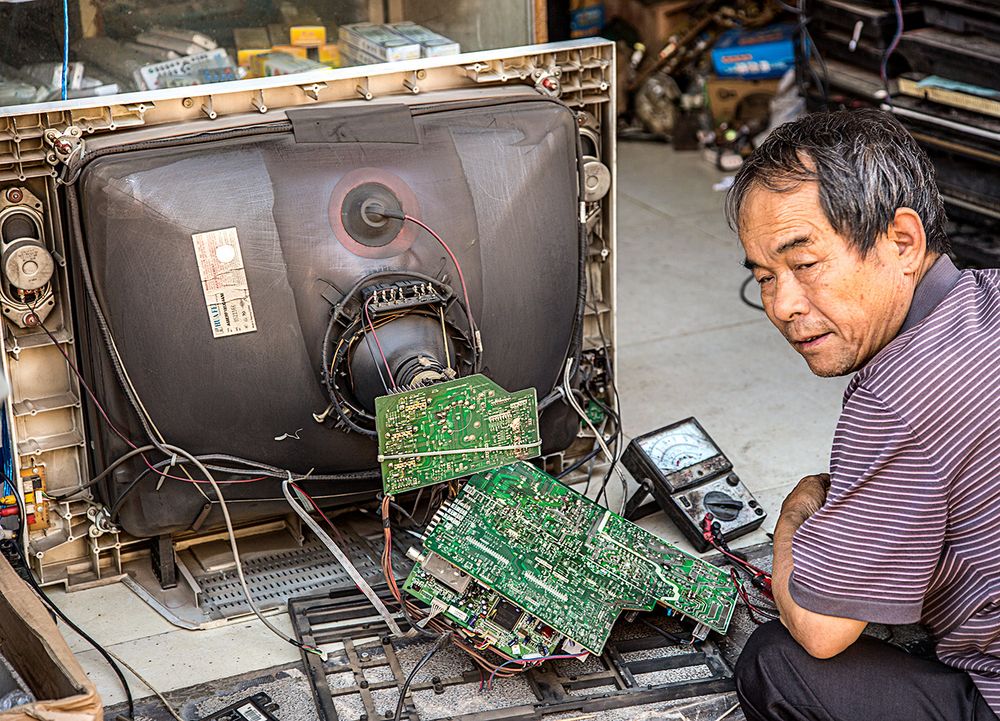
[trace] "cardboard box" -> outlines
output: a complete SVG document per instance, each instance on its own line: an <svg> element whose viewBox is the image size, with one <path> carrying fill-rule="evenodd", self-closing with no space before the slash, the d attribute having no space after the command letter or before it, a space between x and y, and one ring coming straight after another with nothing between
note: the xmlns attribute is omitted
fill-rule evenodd
<svg viewBox="0 0 1000 721"><path fill-rule="evenodd" d="M385 25L397 34L407 39L420 44L422 57L435 57L458 54L461 52L459 43L412 22L402 22Z"/></svg>
<svg viewBox="0 0 1000 721"><path fill-rule="evenodd" d="M250 68L252 63L252 58L258 55L271 52L271 47L260 49L243 49L237 50L237 64L241 67Z"/></svg>
<svg viewBox="0 0 1000 721"><path fill-rule="evenodd" d="M262 49L271 47L271 43L268 31L265 27L252 27L250 28L237 28L233 30L234 43L237 50L248 49Z"/></svg>
<svg viewBox="0 0 1000 721"><path fill-rule="evenodd" d="M706 86L709 107L712 115L713 121L716 125L731 121L740 102L746 97L756 94L765 94L773 97L777 91L780 79L749 79L713 76L708 79Z"/></svg>
<svg viewBox="0 0 1000 721"><path fill-rule="evenodd" d="M256 77L267 77L291 74L324 68L326 67L316 62L305 58L301 58L282 51L277 51L253 56L251 63L251 72ZM306 49L298 48L304 52Z"/></svg>
<svg viewBox="0 0 1000 721"><path fill-rule="evenodd" d="M286 45L290 44L290 39L289 26L280 24L271 24L267 26L270 43L271 46L280 45Z"/></svg>
<svg viewBox="0 0 1000 721"><path fill-rule="evenodd" d="M296 25L289 28L290 45L306 48L318 47L327 43L327 31L325 26L321 25Z"/></svg>
<svg viewBox="0 0 1000 721"><path fill-rule="evenodd" d="M308 59L308 53L307 48L290 45L276 45L270 48L270 52L279 53L284 53L300 59Z"/></svg>
<svg viewBox="0 0 1000 721"><path fill-rule="evenodd" d="M47 610L31 588L17 574L4 557L0 556L0 651L25 681L37 701L0 713L0 721L37 721L41 719L64 719L68 721L103 721L103 706L98 693L65 641Z"/></svg>
<svg viewBox="0 0 1000 721"><path fill-rule="evenodd" d="M722 34L711 51L712 62L716 73L720 76L734 76L748 78L772 78L781 77L795 62L794 44L795 30L794 24L786 23L749 31L737 28L728 31Z"/></svg>
<svg viewBox="0 0 1000 721"><path fill-rule="evenodd" d="M237 64L242 67L248 68L252 57L257 54L270 52L271 44L267 29L263 27L255 28L237 28L233 30L237 59Z"/></svg>
<svg viewBox="0 0 1000 721"><path fill-rule="evenodd" d="M618 17L635 27L647 48L651 52L657 52L663 47L670 36L675 34L687 24L689 17L687 10L696 4L696 0L605 0L607 19Z"/></svg>
<svg viewBox="0 0 1000 721"><path fill-rule="evenodd" d="M339 37L342 56L346 48L351 49L355 48L365 55L375 58L380 61L394 61L416 59L421 57L421 44L409 40L395 33L386 26L367 23L348 24L339 27Z"/></svg>
<svg viewBox="0 0 1000 721"><path fill-rule="evenodd" d="M340 55L338 44L325 44L316 49L318 62L334 67L340 67L342 62Z"/></svg>

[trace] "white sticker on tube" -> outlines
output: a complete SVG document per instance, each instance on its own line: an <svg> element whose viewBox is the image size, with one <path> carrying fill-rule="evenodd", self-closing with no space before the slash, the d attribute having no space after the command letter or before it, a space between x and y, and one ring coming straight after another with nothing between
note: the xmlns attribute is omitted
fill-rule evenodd
<svg viewBox="0 0 1000 721"><path fill-rule="evenodd" d="M236 228L226 228L192 235L200 275L213 334L216 338L257 331L257 327L251 303L248 285Z"/></svg>

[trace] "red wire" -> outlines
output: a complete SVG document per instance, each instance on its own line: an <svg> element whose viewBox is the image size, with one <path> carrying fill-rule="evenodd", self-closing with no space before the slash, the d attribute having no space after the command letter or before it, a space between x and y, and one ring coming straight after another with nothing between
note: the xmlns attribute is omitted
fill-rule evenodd
<svg viewBox="0 0 1000 721"><path fill-rule="evenodd" d="M377 335L375 327L370 316L368 307L375 295L371 295L366 301L364 305L364 314L370 328L372 336L375 340L378 350L384 364L393 388L398 388L395 381L390 367Z"/></svg>
<svg viewBox="0 0 1000 721"><path fill-rule="evenodd" d="M454 253L440 235L422 221L410 215L405 215L405 219L414 223L429 233L440 244L450 257L457 271L465 300L466 310L470 327L470 333L475 334L475 328L469 295L463 273L462 269ZM476 342L475 337L472 342Z"/></svg>
<svg viewBox="0 0 1000 721"><path fill-rule="evenodd" d="M300 488L295 482L288 484L304 497L306 498L315 510L330 527L336 532L338 532L338 530L316 502L310 495Z"/></svg>

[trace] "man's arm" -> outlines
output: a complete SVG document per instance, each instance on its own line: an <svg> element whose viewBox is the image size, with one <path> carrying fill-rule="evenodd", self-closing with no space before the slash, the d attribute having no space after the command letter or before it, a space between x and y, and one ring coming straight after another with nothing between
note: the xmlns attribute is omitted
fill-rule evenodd
<svg viewBox="0 0 1000 721"><path fill-rule="evenodd" d="M830 481L827 473L803 478L783 503L774 533L774 559L772 575L772 590L775 602L780 612L781 621L795 639L811 656L822 659L833 657L849 647L860 635L868 623L863 621L820 614L808 610L796 604L789 591L789 580L793 569L792 538L800 526L824 504Z"/></svg>

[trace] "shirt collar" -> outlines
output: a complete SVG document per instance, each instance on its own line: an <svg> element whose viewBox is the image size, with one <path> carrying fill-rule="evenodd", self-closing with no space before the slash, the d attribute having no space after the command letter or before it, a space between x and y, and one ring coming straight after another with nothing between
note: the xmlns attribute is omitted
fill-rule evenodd
<svg viewBox="0 0 1000 721"><path fill-rule="evenodd" d="M957 284L961 276L961 271L957 269L949 257L943 254L938 258L920 281L915 289L910 308L899 333L904 333L917 325L929 315Z"/></svg>

